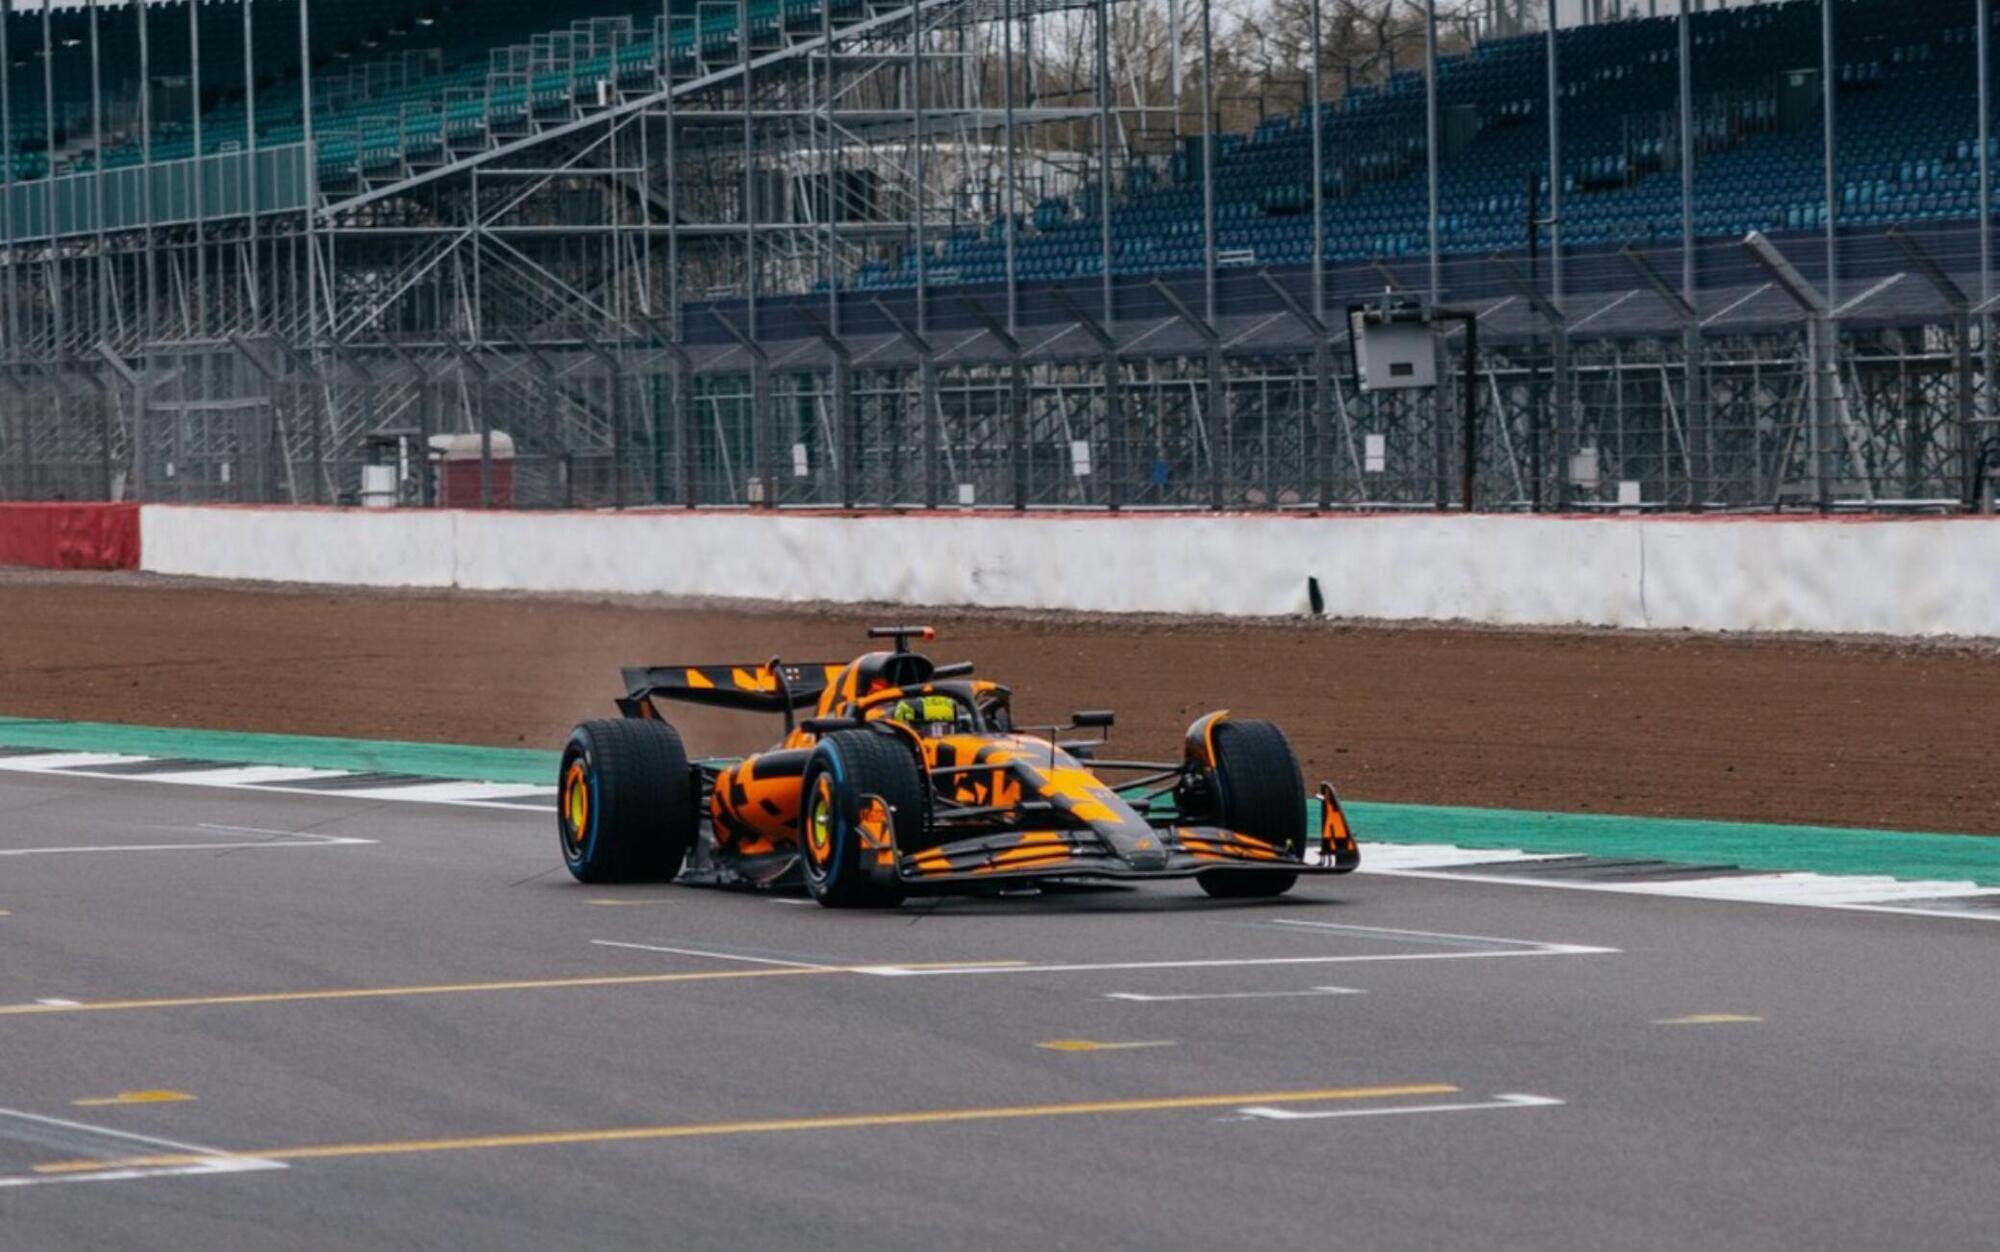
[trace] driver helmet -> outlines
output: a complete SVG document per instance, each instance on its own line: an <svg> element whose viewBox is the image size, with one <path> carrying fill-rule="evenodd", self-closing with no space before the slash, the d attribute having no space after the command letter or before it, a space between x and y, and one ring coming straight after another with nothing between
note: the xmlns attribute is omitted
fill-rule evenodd
<svg viewBox="0 0 2000 1252"><path fill-rule="evenodd" d="M941 694L899 699L890 709L889 718L912 728L921 735L932 738L941 738L961 730L970 729L967 718L957 701Z"/></svg>

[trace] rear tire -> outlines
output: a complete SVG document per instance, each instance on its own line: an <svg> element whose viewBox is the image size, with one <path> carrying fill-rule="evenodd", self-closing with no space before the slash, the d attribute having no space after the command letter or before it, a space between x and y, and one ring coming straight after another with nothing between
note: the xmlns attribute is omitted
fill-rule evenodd
<svg viewBox="0 0 2000 1252"><path fill-rule="evenodd" d="M596 884L673 880L698 836L693 779L685 750L676 731L664 721L645 719L600 719L577 726L564 751L558 776L558 828L565 864L577 881Z"/></svg>
<svg viewBox="0 0 2000 1252"><path fill-rule="evenodd" d="M804 776L800 810L801 864L808 891L823 906L831 908L896 907L905 895L900 883L883 882L866 860L875 853L863 846L858 814L863 795L878 795L890 808L896 855L920 841L928 821L928 785L912 748L887 734L869 730L843 730L824 737L809 760Z"/></svg>
<svg viewBox="0 0 2000 1252"><path fill-rule="evenodd" d="M1291 746L1281 730L1272 722L1248 719L1221 721L1214 729L1215 764L1206 780L1218 823L1227 829L1273 843L1295 858L1303 859L1307 832L1303 776ZM1215 870L1197 874L1197 882L1209 896L1220 898L1267 898L1282 895L1297 883L1297 873Z"/></svg>

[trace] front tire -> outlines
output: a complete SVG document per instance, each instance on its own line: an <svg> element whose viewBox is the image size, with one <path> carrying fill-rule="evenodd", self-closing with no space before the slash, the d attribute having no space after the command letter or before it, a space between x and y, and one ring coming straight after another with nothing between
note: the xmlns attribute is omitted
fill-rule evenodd
<svg viewBox="0 0 2000 1252"><path fill-rule="evenodd" d="M1295 858L1303 859L1307 834L1304 786L1297 758L1282 731L1270 721L1226 719L1215 726L1213 736L1215 763L1206 780L1217 820L1224 828L1272 843ZM1208 895L1219 898L1268 898L1282 895L1297 883L1297 873L1215 870L1197 874L1197 882Z"/></svg>
<svg viewBox="0 0 2000 1252"><path fill-rule="evenodd" d="M558 775L558 831L565 864L577 881L596 884L673 880L696 840L698 823L693 796L694 782L685 750L676 731L664 721L645 719L600 719L577 726L564 751Z"/></svg>
<svg viewBox="0 0 2000 1252"><path fill-rule="evenodd" d="M883 881L879 868L868 863L877 854L864 845L860 823L860 802L865 795L878 795L890 809L893 838L892 863L901 850L915 846L927 824L927 782L911 747L888 735L872 730L843 730L822 738L804 773L800 813L801 863L808 892L823 906L831 908L896 907L905 895L899 882Z"/></svg>

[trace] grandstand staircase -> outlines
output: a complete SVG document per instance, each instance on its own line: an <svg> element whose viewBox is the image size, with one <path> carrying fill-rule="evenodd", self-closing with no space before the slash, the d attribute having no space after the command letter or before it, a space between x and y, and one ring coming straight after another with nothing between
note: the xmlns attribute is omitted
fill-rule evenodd
<svg viewBox="0 0 2000 1252"><path fill-rule="evenodd" d="M740 82L747 69L752 78L805 63L822 54L829 37L837 44L966 4L969 0L920 0L874 5L848 0L830 0L836 13L830 35L819 18L819 2L785 5L807 16L760 28L754 6L748 59L739 54L734 40L697 42L686 56L683 18L659 21L643 36L628 19L579 21L565 55L540 43L494 51L483 86L451 85L435 107L405 105L394 126L386 116L321 126L319 171L326 217L349 212L436 180L464 174L484 164L657 107L669 100L701 96Z"/></svg>
<svg viewBox="0 0 2000 1252"><path fill-rule="evenodd" d="M726 89L743 78L746 61L733 42L710 38L691 56L681 56L680 17L644 33L628 20L579 22L568 39L493 50L483 87L451 87L438 106L401 104L392 128L385 114L350 125L320 125L321 218L331 220L384 204L434 182L462 177L490 163L546 150L553 166L631 114ZM567 382L557 367L529 365L519 353L496 352L486 359L495 369L477 384L489 389L487 404L521 413L559 411L567 449L537 448L533 433L514 432L525 452L547 454L611 446L613 418L599 393ZM505 298L511 323L536 327L532 339L561 343L587 305L609 303L606 290L558 291L490 251L483 255L486 299ZM350 344L369 340L382 313L441 267L458 263L462 240L446 235L418 251L366 293L342 292L332 325L318 328L322 341ZM425 384L392 365L391 376L366 407L354 401L355 389L326 391L335 442L350 446L372 429L408 424ZM778 73L823 55L829 35L816 4L792 2L785 23L753 32L747 64L751 78ZM837 45L958 7L967 0L931 0L873 5L834 0L833 39ZM657 154L643 176L616 170L606 180L649 198L654 215L674 217L673 174ZM469 385L452 349L441 345L412 349L442 387ZM860 149L862 137L822 116L814 123ZM810 283L816 258L801 256L789 262ZM891 179L877 181L891 212L899 190ZM312 337L302 325L275 329L301 343ZM428 140L441 117L454 118L439 144ZM657 55L662 46L677 49L670 59ZM468 406L444 405L447 416ZM531 105L515 107L524 92Z"/></svg>

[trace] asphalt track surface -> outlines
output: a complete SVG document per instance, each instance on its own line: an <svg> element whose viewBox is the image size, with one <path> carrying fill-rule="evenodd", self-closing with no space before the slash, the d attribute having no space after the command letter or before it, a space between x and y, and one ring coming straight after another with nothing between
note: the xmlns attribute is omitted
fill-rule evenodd
<svg viewBox="0 0 2000 1252"><path fill-rule="evenodd" d="M1991 927L1958 921L1366 876L1309 882L1281 902L1218 905L1190 886L920 903L886 914L832 914L796 897L572 884L545 814L13 775L0 790L0 1248L959 1248L1955 1248L1989 1246L1996 1223L1993 1043L2000 1017Z"/></svg>

